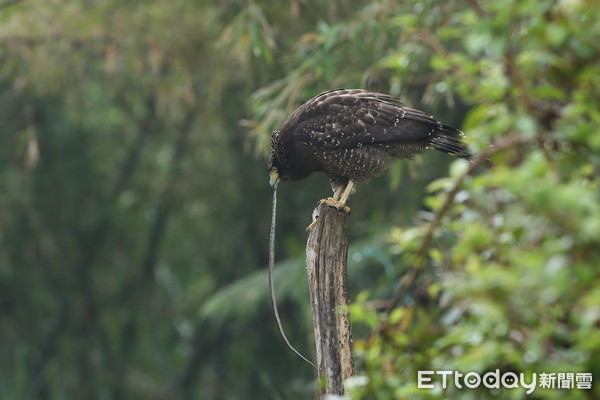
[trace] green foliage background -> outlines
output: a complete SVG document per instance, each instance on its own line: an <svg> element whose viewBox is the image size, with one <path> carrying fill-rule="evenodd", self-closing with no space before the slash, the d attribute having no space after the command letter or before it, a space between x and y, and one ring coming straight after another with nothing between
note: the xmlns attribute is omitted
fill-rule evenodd
<svg viewBox="0 0 600 400"><path fill-rule="evenodd" d="M349 268L359 378L349 382L350 399L519 399L527 397L523 389L416 389L418 370L494 371L522 373L593 373L593 389L537 389L532 398L596 399L600 397L600 201L598 176L600 171L600 8L591 0L316 1L113 1L15 0L0 3L0 399L290 399L313 398L314 372L285 348L274 323L265 287L270 197L265 165L270 136L291 110L316 93L335 87L360 87L390 93L464 131L480 156L472 165L433 153L397 167L353 195ZM291 340L305 353L312 354L313 344L303 263L306 226L315 202L331 190L324 176L280 186L276 273L282 311Z"/></svg>

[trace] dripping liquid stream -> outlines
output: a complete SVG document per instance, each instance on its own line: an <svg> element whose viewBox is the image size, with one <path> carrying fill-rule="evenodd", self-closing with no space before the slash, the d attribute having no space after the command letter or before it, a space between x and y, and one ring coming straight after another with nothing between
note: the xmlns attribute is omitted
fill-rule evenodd
<svg viewBox="0 0 600 400"><path fill-rule="evenodd" d="M317 367L292 346L285 333L283 328L279 314L276 300L274 278L275 229L276 223L277 190L275 188L273 192L272 215L269 242L269 256L268 277L270 298L279 330L281 335L288 347L302 359L315 368Z"/></svg>

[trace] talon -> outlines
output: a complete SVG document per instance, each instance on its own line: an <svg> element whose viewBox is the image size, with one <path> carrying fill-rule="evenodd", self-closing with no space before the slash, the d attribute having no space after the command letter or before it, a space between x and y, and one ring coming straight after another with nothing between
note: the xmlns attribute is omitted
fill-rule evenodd
<svg viewBox="0 0 600 400"><path fill-rule="evenodd" d="M350 214L351 210L348 206L341 202L334 199L330 197L325 199L320 200L318 204L324 204L330 207L336 208L337 210L342 211L348 214Z"/></svg>
<svg viewBox="0 0 600 400"><path fill-rule="evenodd" d="M320 204L324 204L328 206L337 208L339 202L331 197L325 199L321 199L318 203L320 206Z"/></svg>

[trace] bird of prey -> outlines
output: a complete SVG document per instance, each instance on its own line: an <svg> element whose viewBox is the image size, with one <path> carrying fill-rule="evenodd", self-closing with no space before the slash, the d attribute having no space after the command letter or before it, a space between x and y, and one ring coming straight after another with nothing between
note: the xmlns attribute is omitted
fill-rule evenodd
<svg viewBox="0 0 600 400"><path fill-rule="evenodd" d="M272 146L268 164L271 186L275 189L280 181L303 179L315 172L323 172L329 177L334 194L332 198L321 200L329 205L349 211L345 203L357 184L364 182L391 167L396 158L408 159L431 148L460 158L471 159L471 153L462 140L462 132L439 122L430 115L418 110L404 106L401 100L390 95L358 89L337 89L324 92L309 100L290 114L280 129L272 133Z"/></svg>

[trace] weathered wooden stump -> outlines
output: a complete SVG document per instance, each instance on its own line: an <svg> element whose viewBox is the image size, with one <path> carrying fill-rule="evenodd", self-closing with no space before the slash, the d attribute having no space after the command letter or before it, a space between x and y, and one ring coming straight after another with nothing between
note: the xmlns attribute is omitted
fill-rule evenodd
<svg viewBox="0 0 600 400"><path fill-rule="evenodd" d="M321 204L314 210L320 217L308 237L306 252L307 269L316 345L316 362L319 379L318 393L320 398L326 394L344 395L344 380L355 374L351 325L348 316L347 273L348 240L347 229L349 215L332 207Z"/></svg>

